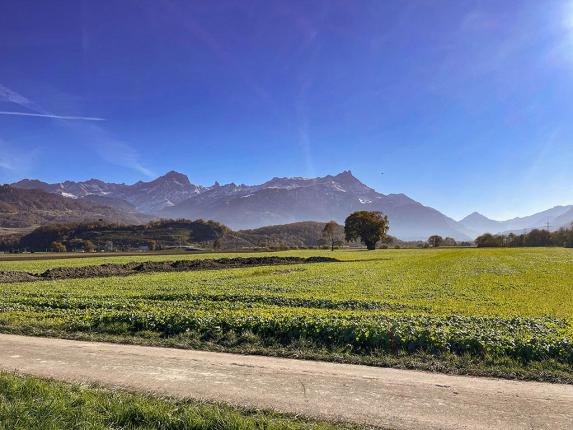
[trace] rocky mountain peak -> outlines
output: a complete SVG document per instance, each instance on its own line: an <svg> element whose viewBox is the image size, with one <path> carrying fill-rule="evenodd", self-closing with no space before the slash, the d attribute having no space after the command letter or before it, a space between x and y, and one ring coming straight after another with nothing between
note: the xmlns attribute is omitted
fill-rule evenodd
<svg viewBox="0 0 573 430"><path fill-rule="evenodd" d="M328 176L322 179L329 179L333 181L345 190L360 194L367 193L375 192L373 189L367 186L354 176L350 170L346 170L334 176Z"/></svg>
<svg viewBox="0 0 573 430"><path fill-rule="evenodd" d="M187 176L186 175L179 172L173 170L168 172L164 175L151 182L165 182L167 181L172 182L176 182L183 185L187 186L191 186L192 185Z"/></svg>
<svg viewBox="0 0 573 430"><path fill-rule="evenodd" d="M345 170L335 176L335 178L341 180L349 180L358 181L358 179L354 177L351 171L352 170Z"/></svg>

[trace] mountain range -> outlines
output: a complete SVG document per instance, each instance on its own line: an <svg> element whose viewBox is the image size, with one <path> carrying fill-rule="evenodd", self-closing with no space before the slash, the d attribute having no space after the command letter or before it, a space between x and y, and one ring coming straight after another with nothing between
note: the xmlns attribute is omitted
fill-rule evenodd
<svg viewBox="0 0 573 430"><path fill-rule="evenodd" d="M49 224L94 221L103 220L114 223L125 223L129 224L142 222L146 218L136 214L134 208L126 203L116 202L117 209L107 203L107 198L104 203L98 202L98 196L87 196L81 199L72 199L36 189L21 189L3 184L0 188L0 227L17 229Z"/></svg>
<svg viewBox="0 0 573 430"><path fill-rule="evenodd" d="M150 182L140 181L132 185L109 183L96 179L92 179L81 182L67 181L59 183L51 184L36 180L25 179L10 185L17 188L26 189L37 189L51 193L59 194L64 197L78 199L90 196L96 196L100 198L99 203L109 203L112 207L120 201L128 203L142 213L151 214L156 214L166 207L173 206L206 190L207 188L191 184L186 175L172 171Z"/></svg>
<svg viewBox="0 0 573 430"><path fill-rule="evenodd" d="M511 230L538 227L549 219L554 228L560 223L567 224L573 221L573 206L557 207L533 216L504 221L495 221L475 212L458 222L435 209L424 205L403 194L382 194L362 183L348 170L338 174L309 179L300 177L284 178L276 177L260 185L230 184L221 185L217 182L210 186L193 185L185 174L172 171L152 181L129 184L108 183L96 178L81 182L68 181L52 184L36 180L27 179L11 184L12 188L23 190L37 190L57 195L66 201L88 205L83 209L107 207L112 209L108 217L122 217L143 219L164 218L211 219L225 224L235 230L306 221L327 221L332 219L340 223L354 210L378 210L387 214L390 220L390 234L403 240L425 240L429 235L436 234L453 237L458 240L469 240L486 231L494 233Z"/></svg>
<svg viewBox="0 0 573 430"><path fill-rule="evenodd" d="M542 229L557 230L558 228L567 226L573 223L573 205L568 205L564 206L556 206L547 210L523 217L518 217L502 221L493 220L475 211L458 222L465 228L471 232L474 237L487 232L493 234L502 233L514 233L518 234L523 233L535 228Z"/></svg>

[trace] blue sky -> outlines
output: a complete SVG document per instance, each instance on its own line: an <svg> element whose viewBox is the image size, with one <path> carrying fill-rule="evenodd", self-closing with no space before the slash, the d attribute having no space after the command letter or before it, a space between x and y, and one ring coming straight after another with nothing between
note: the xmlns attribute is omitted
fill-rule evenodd
<svg viewBox="0 0 573 430"><path fill-rule="evenodd" d="M22 0L1 2L0 17L0 183L31 177L49 181L96 178L121 182L143 181L173 169L186 173L194 183L207 184L215 182L259 183L273 176L318 176L349 169L364 182L383 193L402 192L457 219L475 210L497 219L523 215L559 204L573 204L573 2L569 1L230 1L121 0L44 2Z"/></svg>

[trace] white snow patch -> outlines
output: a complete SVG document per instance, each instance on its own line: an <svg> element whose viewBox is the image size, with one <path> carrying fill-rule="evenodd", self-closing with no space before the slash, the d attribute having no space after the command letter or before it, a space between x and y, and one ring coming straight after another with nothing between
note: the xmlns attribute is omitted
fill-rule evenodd
<svg viewBox="0 0 573 430"><path fill-rule="evenodd" d="M239 198L247 198L253 196L253 194L250 194L242 196Z"/></svg>
<svg viewBox="0 0 573 430"><path fill-rule="evenodd" d="M290 190L298 188L302 187L301 186L296 184L288 184L290 185L278 186L268 186L264 188L269 189L281 189Z"/></svg>
<svg viewBox="0 0 573 430"><path fill-rule="evenodd" d="M360 203L363 204L371 204L372 202L372 201L367 199L359 198Z"/></svg>
<svg viewBox="0 0 573 430"><path fill-rule="evenodd" d="M64 192L63 192L60 194L64 197L73 199L77 199L78 197L75 195L70 193Z"/></svg>

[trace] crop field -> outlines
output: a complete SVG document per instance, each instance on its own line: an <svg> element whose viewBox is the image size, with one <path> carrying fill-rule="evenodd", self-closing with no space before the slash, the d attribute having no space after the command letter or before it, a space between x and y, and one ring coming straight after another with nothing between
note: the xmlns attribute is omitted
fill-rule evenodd
<svg viewBox="0 0 573 430"><path fill-rule="evenodd" d="M468 249L345 251L291 251L272 254L305 257L321 255L338 258L341 262L168 273L148 273L124 277L78 279L0 284L0 330L5 332L100 339L163 345L273 354L459 372L573 382L573 250L557 248L521 248L517 249ZM42 271L52 267L75 266L134 261L169 261L186 258L219 258L230 254L191 254L182 256L159 255L98 257L75 259L0 261L0 270Z"/></svg>

